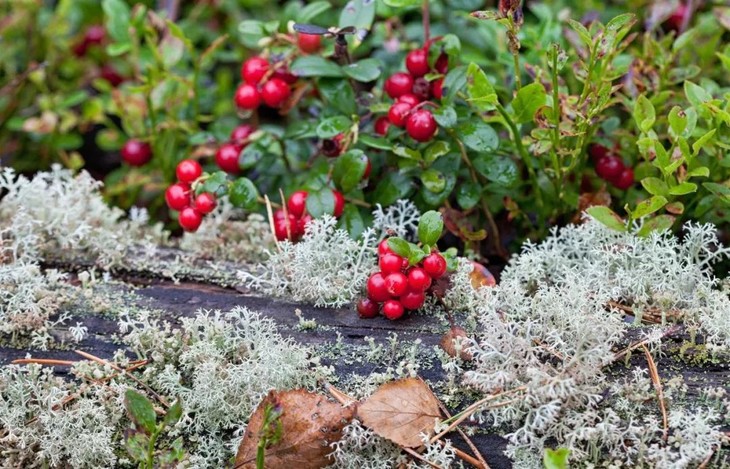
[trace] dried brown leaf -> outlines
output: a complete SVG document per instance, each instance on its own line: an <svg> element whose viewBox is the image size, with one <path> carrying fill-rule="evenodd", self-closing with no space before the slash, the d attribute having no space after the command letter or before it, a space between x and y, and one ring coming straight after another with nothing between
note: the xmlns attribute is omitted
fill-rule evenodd
<svg viewBox="0 0 730 469"><path fill-rule="evenodd" d="M289 391L271 391L259 405L250 420L236 457L235 469L254 469L256 465L256 453L264 420L265 410L268 405L275 407L281 411L279 418L282 430L281 439L266 449L265 456L265 468L270 469L313 469L327 466L333 462L329 457L332 450L330 444L339 440L342 435L342 429L353 419L354 407L344 407L335 402L331 402L324 396L300 389Z"/></svg>
<svg viewBox="0 0 730 469"><path fill-rule="evenodd" d="M472 261L473 270L470 274L470 281L472 286L475 290L484 287L491 287L496 286L496 280L492 273L483 265L477 262Z"/></svg>
<svg viewBox="0 0 730 469"><path fill-rule="evenodd" d="M466 331L460 327L454 326L443 336L439 346L451 357L456 357L457 353L462 360L468 361L473 358L472 354L466 346L466 342L468 338ZM461 346L457 348L457 342Z"/></svg>
<svg viewBox="0 0 730 469"><path fill-rule="evenodd" d="M424 443L420 434L433 435L435 421L441 419L439 402L425 382L416 378L407 378L383 384L375 393L358 406L357 415L363 424L371 429L377 434L403 447L410 448L419 447Z"/></svg>

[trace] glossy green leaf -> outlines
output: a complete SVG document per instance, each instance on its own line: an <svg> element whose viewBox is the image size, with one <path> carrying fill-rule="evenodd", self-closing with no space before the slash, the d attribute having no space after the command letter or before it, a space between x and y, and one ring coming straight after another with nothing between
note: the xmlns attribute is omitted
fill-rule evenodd
<svg viewBox="0 0 730 469"><path fill-rule="evenodd" d="M386 139L382 137L375 137L371 135L366 134L362 134L358 136L358 142L359 142L369 147L377 149L384 150L392 151L392 144Z"/></svg>
<svg viewBox="0 0 730 469"><path fill-rule="evenodd" d="M406 198L413 191L413 184L409 177L400 172L388 172L378 183L373 193L373 203L379 203L384 206L388 206L393 204L399 199Z"/></svg>
<svg viewBox="0 0 730 469"><path fill-rule="evenodd" d="M478 152L487 152L495 150L499 147L499 139L495 130L488 124L481 120L470 120L459 125L457 129L457 133L464 144L469 148Z"/></svg>
<svg viewBox="0 0 730 469"><path fill-rule="evenodd" d="M520 89L512 103L512 107L514 114L514 119L516 123L520 124L532 122L537 111L542 107L546 105L547 99L547 94L543 84L536 82L525 86Z"/></svg>
<svg viewBox="0 0 730 469"><path fill-rule="evenodd" d="M318 191L310 192L307 197L306 202L306 208L308 213L315 218L320 218L323 214L328 214L332 215L334 213L335 203L334 195L331 189L326 187Z"/></svg>
<svg viewBox="0 0 730 469"><path fill-rule="evenodd" d="M412 7L421 5L421 0L383 0L384 4L391 7L398 8Z"/></svg>
<svg viewBox="0 0 730 469"><path fill-rule="evenodd" d="M669 189L669 193L672 195L684 195L696 192L698 188L697 184L689 182L683 182Z"/></svg>
<svg viewBox="0 0 730 469"><path fill-rule="evenodd" d="M440 157L448 153L450 149L450 145L446 141L438 140L429 145L425 150L423 156L424 161L428 164L430 164Z"/></svg>
<svg viewBox="0 0 730 469"><path fill-rule="evenodd" d="M433 169L429 169L423 172L422 171L420 178L425 188L431 192L435 193L439 193L443 191L446 187L446 177L440 172Z"/></svg>
<svg viewBox="0 0 730 469"><path fill-rule="evenodd" d="M341 28L349 26L353 26L359 30L370 30L374 21L376 8L376 0L350 0L345 6L342 11L339 20L339 27Z"/></svg>
<svg viewBox="0 0 730 469"><path fill-rule="evenodd" d="M405 258L409 258L411 251L411 247L410 243L403 239L395 237L388 238L388 247L396 254L400 256Z"/></svg>
<svg viewBox="0 0 730 469"><path fill-rule="evenodd" d="M373 58L368 58L342 67L342 71L348 76L357 81L364 82L368 82L376 80L380 75L382 71L382 67L381 62Z"/></svg>
<svg viewBox="0 0 730 469"><path fill-rule="evenodd" d="M510 158L490 153L482 153L475 158L472 162L475 169L490 181L505 187L510 187L518 181L519 177L519 172L516 164Z"/></svg>
<svg viewBox="0 0 730 469"><path fill-rule="evenodd" d="M481 187L477 182L468 181L458 185L456 192L457 201L460 207L464 210L468 210L476 206L481 199Z"/></svg>
<svg viewBox="0 0 730 469"><path fill-rule="evenodd" d="M645 222L639 230L638 229L637 235L641 237L645 237L654 232L660 232L665 231L669 229L674 225L675 217L666 214L656 216Z"/></svg>
<svg viewBox="0 0 730 469"><path fill-rule="evenodd" d="M366 229L366 225L358 207L353 204L346 204L341 217L340 218L340 222L353 239L358 239Z"/></svg>
<svg viewBox="0 0 730 469"><path fill-rule="evenodd" d="M592 217L605 226L615 231L623 232L627 231L627 227L625 221L608 207L604 206L594 206L587 209L586 212Z"/></svg>
<svg viewBox="0 0 730 469"><path fill-rule="evenodd" d="M105 16L105 23L106 29L110 36L118 43L130 43L130 38L129 30L130 26L130 10L127 4L122 0L102 0L102 6Z"/></svg>
<svg viewBox="0 0 730 469"><path fill-rule="evenodd" d="M324 0L320 0L309 3L299 10L296 19L298 23L309 23L313 19L332 8L332 4L328 1Z"/></svg>
<svg viewBox="0 0 730 469"><path fill-rule="evenodd" d="M207 192L212 193L218 196L223 195L226 191L228 182L226 173L222 171L218 171L211 174L202 184L198 186L196 190L198 194L203 192Z"/></svg>
<svg viewBox="0 0 730 469"><path fill-rule="evenodd" d="M484 112L494 110L498 102L498 98L495 90L484 71L479 66L474 63L470 63L467 69L466 75L467 91L470 101L479 111Z"/></svg>
<svg viewBox="0 0 730 469"><path fill-rule="evenodd" d="M167 411L163 419L163 423L165 427L173 426L179 421L182 416L183 411L182 407L182 403L179 398Z"/></svg>
<svg viewBox="0 0 730 469"><path fill-rule="evenodd" d="M244 177L238 177L231 185L229 189L229 200L234 206L245 209L250 210L256 207L259 195L258 191L252 181Z"/></svg>
<svg viewBox="0 0 730 469"><path fill-rule="evenodd" d="M634 109L633 116L636 123L640 130L645 133L650 131L656 120L656 116L654 106L645 95L640 95L637 100Z"/></svg>
<svg viewBox="0 0 730 469"><path fill-rule="evenodd" d="M364 152L357 149L353 149L339 156L336 160L333 171L333 179L336 185L340 188L343 193L347 193L356 188L362 180L367 167L368 159Z"/></svg>
<svg viewBox="0 0 730 469"><path fill-rule="evenodd" d="M633 219L636 220L647 216L659 210L666 205L668 201L665 197L656 195L649 199L645 200L637 205L631 214Z"/></svg>
<svg viewBox="0 0 730 469"><path fill-rule="evenodd" d="M125 408L130 418L138 429L150 434L156 432L156 421L157 417L152 404L145 396L132 389L128 389L125 393L125 401L124 399Z"/></svg>
<svg viewBox="0 0 730 469"><path fill-rule="evenodd" d="M439 126L447 129L452 128L457 125L457 116L456 112L453 107L449 106L441 106L433 111L432 113L435 119Z"/></svg>
<svg viewBox="0 0 730 469"><path fill-rule="evenodd" d="M669 191L667 184L662 180L655 177L648 177L641 180L642 186L646 189L649 194L654 195L667 195Z"/></svg>
<svg viewBox="0 0 730 469"><path fill-rule="evenodd" d="M354 91L349 80L344 80L340 78L322 78L318 80L318 89L320 93L330 106L346 115L352 115L357 112L357 108Z"/></svg>
<svg viewBox="0 0 730 469"><path fill-rule="evenodd" d="M420 152L404 145L395 145L392 149L393 153L398 156L405 158L416 160L421 160L422 156Z"/></svg>
<svg viewBox="0 0 730 469"><path fill-rule="evenodd" d="M438 241L441 236L444 226L443 220L441 214L435 211L428 211L421 216L418 227L418 237L421 243L426 246L434 246Z"/></svg>
<svg viewBox="0 0 730 469"><path fill-rule="evenodd" d="M318 55L305 55L294 60L290 68L293 74L300 77L343 77L344 73L341 67L337 64Z"/></svg>
<svg viewBox="0 0 730 469"><path fill-rule="evenodd" d="M352 124L351 120L345 116L340 115L327 118L320 122L316 129L317 136L322 139L330 139L348 130Z"/></svg>

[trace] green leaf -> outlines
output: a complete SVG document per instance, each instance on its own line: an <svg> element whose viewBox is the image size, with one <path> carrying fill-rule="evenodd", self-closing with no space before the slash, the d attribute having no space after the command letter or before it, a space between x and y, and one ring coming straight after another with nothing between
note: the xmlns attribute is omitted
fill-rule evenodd
<svg viewBox="0 0 730 469"><path fill-rule="evenodd" d="M346 229L352 239L358 239L365 230L366 228L365 222L357 206L353 204L346 204L341 217L340 218L340 222Z"/></svg>
<svg viewBox="0 0 730 469"><path fill-rule="evenodd" d="M432 113L435 119L439 126L447 129L452 128L457 124L457 116L456 112L453 107L449 106L441 106L433 111Z"/></svg>
<svg viewBox="0 0 730 469"><path fill-rule="evenodd" d="M184 42L178 38L171 35L166 35L159 44L160 54L163 60L163 64L166 69L170 69L182 59L185 49Z"/></svg>
<svg viewBox="0 0 730 469"><path fill-rule="evenodd" d="M400 238L392 237L388 239L388 247L396 254L400 256L405 258L409 258L411 254L411 244L405 240Z"/></svg>
<svg viewBox="0 0 730 469"><path fill-rule="evenodd" d="M481 120L470 120L459 125L457 132L463 143L469 148L478 152L486 152L496 150L499 145L499 140L496 131L488 124Z"/></svg>
<svg viewBox="0 0 730 469"><path fill-rule="evenodd" d="M111 37L118 43L130 43L130 38L129 30L130 24L130 10L126 3L122 0L102 0L102 8L104 12L106 29Z"/></svg>
<svg viewBox="0 0 730 469"><path fill-rule="evenodd" d="M348 76L357 81L364 82L370 82L376 80L380 75L382 71L382 66L379 60L372 58L368 58L342 67L342 71Z"/></svg>
<svg viewBox="0 0 730 469"><path fill-rule="evenodd" d="M316 17L332 8L331 2L324 0L320 0L308 4L301 9L296 16L296 21L299 23L308 23Z"/></svg>
<svg viewBox="0 0 730 469"><path fill-rule="evenodd" d="M616 32L625 27L633 25L636 21L636 15L632 13L627 13L616 16L607 23L606 28L607 31L614 31Z"/></svg>
<svg viewBox="0 0 730 469"><path fill-rule="evenodd" d="M348 117L340 115L324 119L319 124L316 129L317 136L322 139L329 139L348 130L352 124L351 120Z"/></svg>
<svg viewBox="0 0 730 469"><path fill-rule="evenodd" d="M490 153L480 153L472 162L476 170L490 181L505 187L510 187L518 181L519 177L519 171L517 165L508 157L497 155Z"/></svg>
<svg viewBox="0 0 730 469"><path fill-rule="evenodd" d="M156 421L157 417L152 404L145 396L132 389L128 389L125 394L125 407L131 419L139 430L142 430L149 434L153 434L156 430Z"/></svg>
<svg viewBox="0 0 730 469"><path fill-rule="evenodd" d="M423 158L425 162L429 165L435 161L440 157L448 153L450 149L450 145L446 141L438 140L428 146L424 152Z"/></svg>
<svg viewBox="0 0 730 469"><path fill-rule="evenodd" d="M716 133L716 129L712 129L696 140L692 146L693 156L697 156L703 147L704 148L713 137Z"/></svg>
<svg viewBox="0 0 730 469"><path fill-rule="evenodd" d="M294 60L291 66L291 72L295 75L301 77L333 77L335 78L344 76L344 73L341 67L335 63L318 55L305 55Z"/></svg>
<svg viewBox="0 0 730 469"><path fill-rule="evenodd" d="M357 149L353 149L339 156L335 162L332 176L335 183L342 191L343 193L347 193L356 188L362 180L367 167L368 159L364 152Z"/></svg>
<svg viewBox="0 0 730 469"><path fill-rule="evenodd" d="M386 176L379 181L373 193L373 203L378 203L384 206L388 206L393 204L399 199L405 198L413 191L413 184L409 177L402 173L393 171L386 174Z"/></svg>
<svg viewBox="0 0 730 469"><path fill-rule="evenodd" d="M498 98L495 90L482 69L474 63L470 63L467 69L466 75L467 91L470 101L479 111L484 112L494 110L498 102Z"/></svg>
<svg viewBox="0 0 730 469"><path fill-rule="evenodd" d="M421 243L425 246L434 246L438 241L441 236L444 226L443 220L441 214L435 211L428 211L421 216L418 227L418 237Z"/></svg>
<svg viewBox="0 0 730 469"><path fill-rule="evenodd" d="M258 47L259 40L267 35L266 27L263 22L256 20L244 20L239 23L238 28L238 33L239 31L241 41L245 46L253 48Z"/></svg>
<svg viewBox="0 0 730 469"><path fill-rule="evenodd" d="M710 171L709 173L709 168L705 166L701 166L692 170L687 173L687 177L709 177Z"/></svg>
<svg viewBox="0 0 730 469"><path fill-rule="evenodd" d="M359 142L369 147L377 149L384 150L392 151L393 146L388 140L382 137L375 137L371 135L363 134L358 136L358 142Z"/></svg>
<svg viewBox="0 0 730 469"><path fill-rule="evenodd" d="M554 450L546 447L543 459L543 464L545 469L569 469L569 462L570 450L567 448L558 448Z"/></svg>
<svg viewBox="0 0 730 469"><path fill-rule="evenodd" d="M315 192L310 192L306 200L306 207L309 214L315 218L319 218L325 214L329 214L331 215L334 213L335 203L334 195L331 189L327 187Z"/></svg>
<svg viewBox="0 0 730 469"><path fill-rule="evenodd" d="M696 192L698 188L697 184L688 182L683 182L669 189L669 193L672 195L684 195Z"/></svg>
<svg viewBox="0 0 730 469"><path fill-rule="evenodd" d="M395 145L392 149L393 153L398 156L409 159L418 160L422 160L422 156L420 152L416 150L410 148L403 145Z"/></svg>
<svg viewBox="0 0 730 469"><path fill-rule="evenodd" d="M388 6L396 8L400 8L411 7L421 5L421 0L383 0L383 3Z"/></svg>
<svg viewBox="0 0 730 469"><path fill-rule="evenodd" d="M440 172L433 169L429 169L423 172L422 171L420 178L425 188L431 192L435 193L439 193L443 191L446 187L446 179L444 175Z"/></svg>
<svg viewBox="0 0 730 469"><path fill-rule="evenodd" d="M239 168L244 169L249 169L254 167L260 163L264 158L268 151L265 145L258 141L244 147L239 156Z"/></svg>
<svg viewBox="0 0 730 469"><path fill-rule="evenodd" d="M669 191L667 184L662 180L658 178L654 177L648 177L641 180L642 186L646 189L649 194L654 195L667 195Z"/></svg>
<svg viewBox="0 0 730 469"><path fill-rule="evenodd" d="M451 104L459 91L463 89L467 82L467 69L462 66L451 69L448 73L447 73L443 83L443 93L442 102Z"/></svg>
<svg viewBox="0 0 730 469"><path fill-rule="evenodd" d="M573 19L568 19L568 22L571 28L578 34L582 41L586 46L592 47L593 41L592 37L590 33L586 27L580 22Z"/></svg>
<svg viewBox="0 0 730 469"><path fill-rule="evenodd" d="M655 110L653 105L646 96L642 94L639 97L635 105L633 116L636 123L640 130L646 134L650 131L656 120Z"/></svg>
<svg viewBox="0 0 730 469"><path fill-rule="evenodd" d="M123 43L113 43L108 45L106 49L107 54L113 57L117 57L122 55L128 52L133 48L131 42L125 42Z"/></svg>
<svg viewBox="0 0 730 469"><path fill-rule="evenodd" d="M687 98L694 107L700 107L702 103L704 103L712 100L712 95L703 88L690 81L685 81L684 86L684 90Z"/></svg>
<svg viewBox="0 0 730 469"><path fill-rule="evenodd" d="M224 194L227 188L227 174L222 171L218 171L211 174L202 184L197 187L196 192L199 194L203 192L208 192L219 196Z"/></svg>
<svg viewBox="0 0 730 469"><path fill-rule="evenodd" d="M627 227L623 219L608 207L604 206L594 206L587 209L586 212L592 217L610 229L621 232L627 232Z"/></svg>
<svg viewBox="0 0 730 469"><path fill-rule="evenodd" d="M520 124L532 122L537 111L542 107L546 105L547 99L547 94L542 84L537 82L521 87L512 103L512 108L515 115L514 119L516 123Z"/></svg>
<svg viewBox="0 0 730 469"><path fill-rule="evenodd" d="M647 216L659 210L666 205L668 201L665 197L656 195L638 204L637 206L631 214L632 219L636 220Z"/></svg>
<svg viewBox="0 0 730 469"><path fill-rule="evenodd" d="M318 90L330 106L346 115L352 115L357 112L357 108L354 91L349 80L345 80L338 78L322 78L318 80Z"/></svg>
<svg viewBox="0 0 730 469"><path fill-rule="evenodd" d="M256 207L257 201L259 196L258 191L252 181L244 177L240 177L231 184L229 191L229 199L234 206L245 209L250 210Z"/></svg>
<svg viewBox="0 0 730 469"><path fill-rule="evenodd" d="M468 210L476 206L479 202L481 198L481 187L477 182L468 181L458 185L456 193L457 201L460 207L464 210Z"/></svg>
<svg viewBox="0 0 730 469"><path fill-rule="evenodd" d="M166 428L174 425L179 421L182 416L182 404L180 399L177 399L173 405L169 408L163 419L163 424Z"/></svg>
<svg viewBox="0 0 730 469"><path fill-rule="evenodd" d="M133 434L126 439L125 444L126 450L130 457L135 461L147 461L147 449L149 445L149 437L143 433L139 432Z"/></svg>
<svg viewBox="0 0 730 469"><path fill-rule="evenodd" d="M645 237L654 232L660 232L665 231L671 228L674 223L675 219L673 216L664 214L665 215L659 215L649 220L643 224L641 228L637 231L637 235L641 237Z"/></svg>
<svg viewBox="0 0 730 469"><path fill-rule="evenodd" d="M718 197L726 202L730 202L730 188L724 185L716 183L707 182L703 184L703 188L704 187L714 195Z"/></svg>
<svg viewBox="0 0 730 469"><path fill-rule="evenodd" d="M684 111L678 106L674 106L670 111L668 117L668 121L670 125L670 128L675 137L679 137L683 133L687 126L687 117Z"/></svg>
<svg viewBox="0 0 730 469"><path fill-rule="evenodd" d="M375 17L376 4L376 0L350 0L342 10L339 20L339 27L342 28L349 26L353 26L359 30L370 30Z"/></svg>

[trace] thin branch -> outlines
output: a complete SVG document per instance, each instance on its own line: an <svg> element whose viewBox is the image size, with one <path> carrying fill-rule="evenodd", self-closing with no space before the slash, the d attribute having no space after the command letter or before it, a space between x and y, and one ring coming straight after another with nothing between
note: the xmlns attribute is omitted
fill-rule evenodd
<svg viewBox="0 0 730 469"><path fill-rule="evenodd" d="M472 461L467 460L464 456L470 456L465 454L461 455L458 453L457 454L461 459L466 461L478 468L480 467L483 469L490 469L490 467L486 461L472 441L464 431L459 427L457 427L456 430L465 441L472 451L476 457L476 463ZM449 412L447 407L439 400L438 403L441 410L449 419L453 417ZM461 451L459 450L455 448L457 451Z"/></svg>
<svg viewBox="0 0 730 469"><path fill-rule="evenodd" d="M666 444L668 438L668 419L661 381L656 364L649 350L643 343L641 346L646 357L651 379L656 390L663 421L663 439Z"/></svg>
<svg viewBox="0 0 730 469"><path fill-rule="evenodd" d="M439 469L443 469L442 467L425 459L425 458L418 453L412 449L403 447L402 450L409 454L410 455L414 458L434 468Z"/></svg>

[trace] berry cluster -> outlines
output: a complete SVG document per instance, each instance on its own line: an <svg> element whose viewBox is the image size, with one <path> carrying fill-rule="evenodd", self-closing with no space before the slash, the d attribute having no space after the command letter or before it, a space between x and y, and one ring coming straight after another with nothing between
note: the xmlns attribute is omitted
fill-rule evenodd
<svg viewBox="0 0 730 469"><path fill-rule="evenodd" d="M291 95L290 85L298 79L286 69L282 67L272 70L269 61L261 56L254 56L244 62L241 69L241 76L244 82L237 89L234 96L234 101L239 108L246 110L256 110L262 103L271 108L278 108L284 104Z"/></svg>
<svg viewBox="0 0 730 469"><path fill-rule="evenodd" d="M242 150L248 145L250 135L256 130L252 125L244 124L236 127L232 132L230 136L230 140L219 147L215 155L215 162L220 169L230 174L238 174L240 171L239 160L239 156Z"/></svg>
<svg viewBox="0 0 730 469"><path fill-rule="evenodd" d="M106 36L106 31L103 25L92 25L86 30L82 39L73 46L73 51L76 56L81 57L85 56L91 47L99 46L104 43Z"/></svg>
<svg viewBox="0 0 730 469"><path fill-rule="evenodd" d="M275 236L278 241L289 240L293 242L297 241L304 235L306 227L313 218L306 210L306 200L308 195L308 191L300 190L291 194L286 203L286 212L283 208L275 211L273 216ZM334 209L333 216L340 217L344 211L345 201L344 197L339 191L333 190L334 204Z"/></svg>
<svg viewBox="0 0 730 469"><path fill-rule="evenodd" d="M168 187L165 193L165 199L169 208L178 212L178 220L181 227L186 231L193 232L197 230L202 222L203 216L213 211L216 206L216 198L214 194L205 192L195 196L191 186L202 176L203 172L202 168L198 162L194 160L187 159L182 161L177 165L176 172L178 182Z"/></svg>
<svg viewBox="0 0 730 469"><path fill-rule="evenodd" d="M424 257L419 264L411 266L408 259L399 256L392 251L386 239L380 243L378 250L380 271L371 275L367 282L367 297L358 301L357 308L359 315L363 318L373 318L377 316L382 303L382 312L385 317L391 320L395 320L403 316L406 310L416 310L422 307L425 301L426 291L430 288L432 281L443 276L447 270L447 262L439 252L433 252Z"/></svg>
<svg viewBox="0 0 730 469"><path fill-rule="evenodd" d="M383 116L376 120L374 127L375 132L381 135L386 135L390 125L406 129L409 136L419 142L426 142L433 138L437 130L437 124L431 112L422 107L432 97L441 100L443 93L443 78L430 82L424 77L428 74L445 74L448 69L448 58L446 54L441 54L432 69L428 62L428 45L423 48L414 50L407 55L405 62L408 72L399 72L392 75L385 81L384 90L395 101L390 107L387 117Z"/></svg>
<svg viewBox="0 0 730 469"><path fill-rule="evenodd" d="M140 167L148 163L152 157L152 150L149 144L136 139L130 139L122 147L121 152L122 160L130 166Z"/></svg>
<svg viewBox="0 0 730 469"><path fill-rule="evenodd" d="M597 175L617 188L623 190L628 190L634 183L634 173L633 168L625 166L621 158L612 153L608 148L598 144L594 144L589 147L589 152L594 162Z"/></svg>

